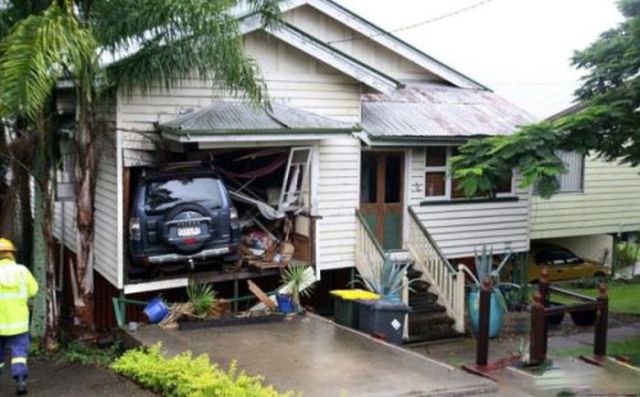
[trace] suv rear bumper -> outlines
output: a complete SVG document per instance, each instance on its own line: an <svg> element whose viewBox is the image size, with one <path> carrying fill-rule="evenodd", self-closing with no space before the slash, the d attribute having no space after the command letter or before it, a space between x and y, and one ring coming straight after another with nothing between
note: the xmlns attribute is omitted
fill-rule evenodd
<svg viewBox="0 0 640 397"><path fill-rule="evenodd" d="M220 256L231 253L233 251L228 247L220 247L222 248L205 249L199 252L192 254L187 255L185 254L179 254L175 253L149 256L147 261L151 264L160 264L178 262L182 261L186 261L190 259L205 260L214 257Z"/></svg>

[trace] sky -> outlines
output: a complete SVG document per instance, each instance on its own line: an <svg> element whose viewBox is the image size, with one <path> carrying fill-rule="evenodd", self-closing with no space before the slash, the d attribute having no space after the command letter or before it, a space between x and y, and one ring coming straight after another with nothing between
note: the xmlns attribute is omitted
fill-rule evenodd
<svg viewBox="0 0 640 397"><path fill-rule="evenodd" d="M392 30L435 18L472 6L476 7L452 16L398 32L394 34L432 56L485 85L537 117L547 117L571 105L573 92L579 85L579 78L583 73L570 66L570 58L575 50L584 48L599 37L600 33L616 25L623 20L617 9L615 0L385 0L336 0L341 4L384 29Z"/></svg>

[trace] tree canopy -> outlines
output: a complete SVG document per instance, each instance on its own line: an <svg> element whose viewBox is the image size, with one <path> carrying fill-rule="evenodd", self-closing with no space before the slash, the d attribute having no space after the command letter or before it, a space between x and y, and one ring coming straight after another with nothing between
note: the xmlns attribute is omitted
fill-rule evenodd
<svg viewBox="0 0 640 397"><path fill-rule="evenodd" d="M527 187L535 184L541 197L550 197L557 188L557 175L566 172L565 166L556 153L561 150L592 154L609 161L617 161L634 166L640 165L640 0L620 0L617 6L626 19L617 26L602 33L598 39L586 48L574 53L571 63L577 68L585 71L580 88L575 93L580 105L580 109L559 118L525 126L512 135L470 140L460 148L460 155L453 158L450 164L454 177L460 179L460 185L466 195L471 196L478 190L491 191L500 181L500 177L514 169L518 171L522 178L521 187Z"/></svg>

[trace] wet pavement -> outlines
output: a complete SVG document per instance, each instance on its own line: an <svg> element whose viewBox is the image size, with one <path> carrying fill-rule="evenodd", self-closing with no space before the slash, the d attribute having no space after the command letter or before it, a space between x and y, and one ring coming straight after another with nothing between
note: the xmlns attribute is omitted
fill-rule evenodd
<svg viewBox="0 0 640 397"><path fill-rule="evenodd" d="M28 397L111 397L115 396L132 397L152 397L157 395L142 389L132 382L106 369L86 365L65 363L39 358L29 359L30 376L28 380L29 392ZM15 385L8 372L3 371L0 381L0 396L15 396Z"/></svg>
<svg viewBox="0 0 640 397"><path fill-rule="evenodd" d="M381 342L313 315L308 315L301 319L277 323L208 328L196 330L164 330L158 327L144 327L129 335L142 344L151 345L162 340L164 352L171 355L190 350L196 354L207 353L213 361L225 367L233 360L250 374L263 375L268 383L272 384L279 390L292 390L303 393L305 397L352 396L488 396L497 393L496 384L488 379L472 375L460 370L407 350Z"/></svg>
<svg viewBox="0 0 640 397"><path fill-rule="evenodd" d="M554 358L553 354L554 350L589 346L593 346L593 330L591 327L588 332L550 337L548 342L549 356L555 364L543 372L534 373L520 370L513 367L497 369L490 374L498 383L501 396L525 397L530 396L555 396L562 392L572 392L576 395L602 395L606 396L623 395L640 395L640 371L627 368L611 360L605 361L602 367L589 364L578 358ZM470 337L448 341L444 341L408 347L413 351L456 367L466 364L473 364L475 361L476 341ZM527 348L528 335L521 337L504 338L490 341L489 361L493 362L500 359L518 354L523 347ZM640 322L609 329L608 340L611 341L628 339L640 335Z"/></svg>

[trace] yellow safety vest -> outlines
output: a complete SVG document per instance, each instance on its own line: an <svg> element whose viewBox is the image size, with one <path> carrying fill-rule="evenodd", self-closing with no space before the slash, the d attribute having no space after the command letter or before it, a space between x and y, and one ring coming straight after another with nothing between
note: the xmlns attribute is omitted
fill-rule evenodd
<svg viewBox="0 0 640 397"><path fill-rule="evenodd" d="M28 332L29 328L29 311L27 303L28 298L34 297L38 290L38 285L34 278L28 269L22 265L17 264L12 260L3 258L0 262L0 336L10 336Z"/></svg>

